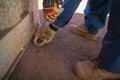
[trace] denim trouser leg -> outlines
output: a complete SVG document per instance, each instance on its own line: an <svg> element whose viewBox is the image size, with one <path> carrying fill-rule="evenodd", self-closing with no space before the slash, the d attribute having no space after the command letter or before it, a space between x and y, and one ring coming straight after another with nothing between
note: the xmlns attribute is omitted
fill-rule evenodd
<svg viewBox="0 0 120 80"><path fill-rule="evenodd" d="M111 0L88 0L86 7L84 11L85 15L85 24L84 24L87 28L89 32L93 34L97 34L99 30L100 29L104 27L107 15L109 11L110 7Z"/></svg>
<svg viewBox="0 0 120 80"><path fill-rule="evenodd" d="M120 10L117 9L120 7L120 0L112 0L110 15L109 21L108 24L108 31L104 39L103 40L103 46L101 51L98 57L98 60L100 64L100 68L101 67L106 70L112 72L116 73L120 73Z"/></svg>
<svg viewBox="0 0 120 80"><path fill-rule="evenodd" d="M54 22L53 24L54 24L59 27L64 27L69 21L73 15L75 11L79 5L81 1L82 0L64 0L64 2L62 6L64 9L64 10L57 18Z"/></svg>

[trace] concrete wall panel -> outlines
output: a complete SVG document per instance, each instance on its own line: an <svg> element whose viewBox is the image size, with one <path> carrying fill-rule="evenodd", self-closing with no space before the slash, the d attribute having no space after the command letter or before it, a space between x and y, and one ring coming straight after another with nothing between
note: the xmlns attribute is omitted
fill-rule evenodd
<svg viewBox="0 0 120 80"><path fill-rule="evenodd" d="M0 32L2 32L2 34L0 34L1 35L3 35L2 38L0 38L0 79L2 78L9 68L13 62L19 54L22 49L23 51L23 48L30 40L33 35L34 31L35 33L35 28L40 22L39 15L38 4L38 0L0 0ZM3 36L4 32L4 31L9 28L13 28L8 32L4 35Z"/></svg>

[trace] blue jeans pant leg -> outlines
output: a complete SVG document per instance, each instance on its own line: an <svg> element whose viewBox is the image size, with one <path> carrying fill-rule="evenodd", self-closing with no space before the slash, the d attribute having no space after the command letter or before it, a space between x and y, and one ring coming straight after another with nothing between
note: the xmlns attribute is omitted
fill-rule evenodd
<svg viewBox="0 0 120 80"><path fill-rule="evenodd" d="M85 15L85 24L84 24L86 28L87 26L88 31L93 34L97 34L99 30L100 29L104 27L107 15L110 9L110 6L111 0L88 0L86 7L84 11Z"/></svg>
<svg viewBox="0 0 120 80"><path fill-rule="evenodd" d="M119 73L120 75L120 21L119 23L120 19L120 10L117 9L120 7L120 0L112 0L110 15L108 25L108 31L104 39L103 40L103 46L101 51L98 57L98 62L99 60L100 67L106 70L114 73Z"/></svg>
<svg viewBox="0 0 120 80"><path fill-rule="evenodd" d="M64 2L62 6L64 9L64 10L57 18L54 22L53 24L54 24L59 27L63 27L69 22L75 11L79 5L81 1L82 0L64 0Z"/></svg>

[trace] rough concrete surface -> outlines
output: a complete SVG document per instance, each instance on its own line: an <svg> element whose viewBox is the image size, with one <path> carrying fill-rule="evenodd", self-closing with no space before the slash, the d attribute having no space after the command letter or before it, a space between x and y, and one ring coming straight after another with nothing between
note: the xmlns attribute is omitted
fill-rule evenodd
<svg viewBox="0 0 120 80"><path fill-rule="evenodd" d="M35 27L40 23L38 4L38 0L0 0L0 80L2 80L1 79L9 69L9 68L13 62L19 54L23 49L25 45L29 42L35 31Z"/></svg>
<svg viewBox="0 0 120 80"><path fill-rule="evenodd" d="M24 20L23 18L23 21L10 31L9 34L8 34L3 38L0 40L0 76L3 76L5 74L12 63L18 55L19 53L22 49L27 42L28 44L29 39L31 39L31 36L34 32L34 28L32 28L33 24L32 25L31 19L32 19L30 14L26 16ZM22 26L23 28L20 27ZM29 25L29 30L28 28ZM27 32L26 30L27 28ZM24 35L23 33L24 31Z"/></svg>
<svg viewBox="0 0 120 80"><path fill-rule="evenodd" d="M25 11L25 6L24 8L26 1L20 0L0 0L0 31L8 28L13 27L20 22L21 18L21 14Z"/></svg>
<svg viewBox="0 0 120 80"><path fill-rule="evenodd" d="M71 21L70 21L68 25L62 29L59 29L55 36L54 40L51 43L40 48L35 46L34 45L32 41L31 42L29 45L29 46L26 51L23 55L21 59L17 65L15 69L11 75L8 80L79 80L73 73L72 69L72 65L77 61L79 60L94 59L97 55L98 54L101 47L101 41L106 31L106 28L102 29L99 34L98 36L98 40L96 41L90 41L82 37L78 36L76 36L72 34L68 31L68 28L69 24L73 23L76 24L80 24L83 22L84 16L85 15L81 14L76 13L73 17ZM40 14L42 16L42 13L41 11Z"/></svg>

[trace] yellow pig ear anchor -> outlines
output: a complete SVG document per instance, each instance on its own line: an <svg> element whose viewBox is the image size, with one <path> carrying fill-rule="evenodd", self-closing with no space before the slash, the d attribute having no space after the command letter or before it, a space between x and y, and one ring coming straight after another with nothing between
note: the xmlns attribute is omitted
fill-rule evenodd
<svg viewBox="0 0 120 80"><path fill-rule="evenodd" d="M49 37L49 36L45 34L46 31L48 27L51 22L48 21L46 22L45 23L41 28L38 28L36 34L35 32L34 41L34 45L38 46L39 47L43 46L43 45L48 43Z"/></svg>
<svg viewBox="0 0 120 80"><path fill-rule="evenodd" d="M42 35L38 35L40 36L36 36L34 39L34 44L39 47L43 46L43 45L48 43L47 36L43 35L45 36Z"/></svg>
<svg viewBox="0 0 120 80"><path fill-rule="evenodd" d="M34 44L39 47L43 46L44 44L44 42L39 39L39 35L38 37L35 37L34 40Z"/></svg>

